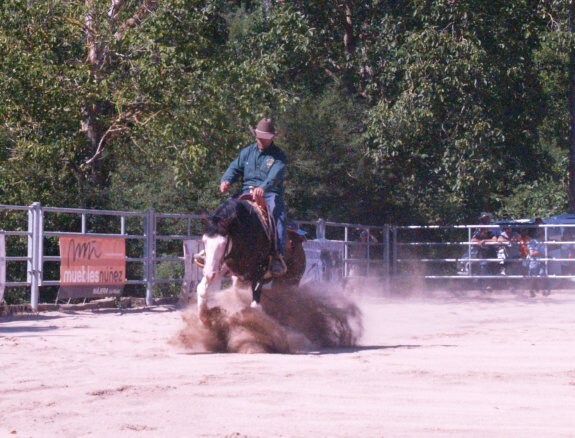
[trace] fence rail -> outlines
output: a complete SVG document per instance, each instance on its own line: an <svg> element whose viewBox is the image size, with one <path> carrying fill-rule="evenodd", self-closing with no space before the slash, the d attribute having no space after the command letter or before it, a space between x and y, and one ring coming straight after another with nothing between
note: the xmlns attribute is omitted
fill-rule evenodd
<svg viewBox="0 0 575 438"><path fill-rule="evenodd" d="M536 281L539 288L573 288L575 284L575 236L575 224L563 223L540 224L514 222L516 223L466 225L426 226L395 226L391 228L392 261L391 272L394 281L401 281L415 277L426 282L449 281L451 287L471 288L471 285L494 288L526 288L531 289ZM472 238L478 229L488 229L497 237L505 226L510 228L514 236L507 245L498 240L480 245ZM525 250L529 245L528 240L535 238L543 253L536 257L526 256ZM491 255L479 254L478 248L487 248ZM524 240L519 239L519 232L522 232Z"/></svg>
<svg viewBox="0 0 575 438"><path fill-rule="evenodd" d="M155 290L159 287L171 287L183 282L183 241L200 239L202 232L202 214L159 213L151 209L143 212L47 207L34 203L30 206L0 205L0 231L5 240L5 262L7 267L5 286L9 288L29 288L31 308L37 309L41 289L60 286L58 266L61 260L58 250L58 238L66 236L122 237L126 240L127 286L145 290L146 303L152 304ZM509 257L504 261L495 257L478 257L473 250L478 246L473 240L473 233L479 226L497 231L501 225L368 226L360 224L331 222L320 219L316 221L296 221L297 225L307 232L308 241L304 245L308 262L305 273L308 279L340 283L352 278L377 278L383 291L390 291L396 282L411 280L436 282L449 280L468 285L470 280L490 281L503 284L502 280L517 282L531 279L523 266L525 260L518 257ZM545 266L540 276L556 285L560 284L575 285L575 238L565 239L570 235L575 236L575 224L512 224L514 229L539 230L543 232L541 241L545 254L538 259ZM486 270L484 266L501 267L505 263L510 272Z"/></svg>
<svg viewBox="0 0 575 438"><path fill-rule="evenodd" d="M60 286L59 271L58 267L61 259L58 249L58 238L68 236L119 237L126 239L126 263L128 274L125 285L145 288L146 304L153 304L154 289L159 285L172 285L184 282L182 267L184 262L183 241L200 239L202 231L202 214L160 213L150 209L143 212L47 207L35 202L29 206L0 205L0 231L6 239L6 258L7 274L4 286L8 288L28 288L30 292L30 304L33 310L38 308L41 290ZM329 222L321 219L315 221L296 221L297 225L308 233L308 242L305 246L308 259L308 275L322 281L341 281L350 276L359 275L381 275L385 270L386 250L389 246L375 239L375 235L384 236L389 234L386 227L373 227L357 224ZM177 271L178 276L162 277L158 276L158 267L173 263L179 268L168 272ZM363 242L359 235L363 234L374 238Z"/></svg>

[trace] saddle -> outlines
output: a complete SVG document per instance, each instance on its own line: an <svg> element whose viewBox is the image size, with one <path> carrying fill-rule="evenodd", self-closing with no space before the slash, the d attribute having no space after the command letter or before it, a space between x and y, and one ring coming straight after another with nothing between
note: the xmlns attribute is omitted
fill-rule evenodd
<svg viewBox="0 0 575 438"><path fill-rule="evenodd" d="M276 227L274 219L268 211L265 199L261 199L257 202L251 193L244 193L237 198L240 200L245 200L249 202L254 208L263 227L265 232L268 237L273 243L275 248L277 248L277 244Z"/></svg>

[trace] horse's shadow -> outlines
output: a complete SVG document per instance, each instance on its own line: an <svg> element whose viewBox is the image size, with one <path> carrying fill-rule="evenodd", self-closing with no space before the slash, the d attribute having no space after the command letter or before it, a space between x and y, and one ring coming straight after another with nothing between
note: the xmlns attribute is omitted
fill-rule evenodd
<svg viewBox="0 0 575 438"><path fill-rule="evenodd" d="M409 344L400 344L396 345L380 345L360 346L342 347L338 347L322 348L316 351L308 352L303 352L300 354L334 355L345 354L359 353L367 351L381 351L393 349L410 349L421 348L423 345Z"/></svg>
<svg viewBox="0 0 575 438"><path fill-rule="evenodd" d="M60 329L60 327L53 325L41 327L37 326L31 326L25 325L27 326L4 327L0 327L0 337L7 335L26 332L29 333L40 333L47 332Z"/></svg>

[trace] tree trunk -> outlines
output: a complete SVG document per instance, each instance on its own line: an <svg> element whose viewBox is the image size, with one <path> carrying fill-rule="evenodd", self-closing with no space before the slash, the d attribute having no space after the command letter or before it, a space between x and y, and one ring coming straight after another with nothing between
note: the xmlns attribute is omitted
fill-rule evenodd
<svg viewBox="0 0 575 438"><path fill-rule="evenodd" d="M101 80L103 61L103 52L102 47L97 35L97 30L95 4L95 0L86 0L86 13L84 19L86 38L87 62L90 68L93 78L97 81ZM90 156L95 155L101 146L102 136L105 129L98 120L101 110L101 103L92 101L93 102L86 102L83 108L84 118L82 122L82 129L86 134L90 147ZM97 185L101 184L103 180L100 163L97 160L92 164L90 180Z"/></svg>
<svg viewBox="0 0 575 438"><path fill-rule="evenodd" d="M344 29L344 49L347 60L352 56L355 49L355 38L353 30L353 20L352 1L344 1L344 12L345 16Z"/></svg>
<svg viewBox="0 0 575 438"><path fill-rule="evenodd" d="M268 19L272 5L271 2L271 0L262 0L262 8L264 19Z"/></svg>

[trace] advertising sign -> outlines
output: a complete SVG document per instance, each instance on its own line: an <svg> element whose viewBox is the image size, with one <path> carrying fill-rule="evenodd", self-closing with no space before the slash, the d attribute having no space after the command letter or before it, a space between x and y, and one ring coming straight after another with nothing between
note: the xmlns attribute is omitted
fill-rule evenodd
<svg viewBox="0 0 575 438"><path fill-rule="evenodd" d="M59 239L61 261L60 270L60 288L58 298L89 298L120 295L126 282L126 261L125 238L113 237L67 236Z"/></svg>
<svg viewBox="0 0 575 438"><path fill-rule="evenodd" d="M5 234L0 232L0 303L3 302L6 278L6 261L5 240Z"/></svg>

